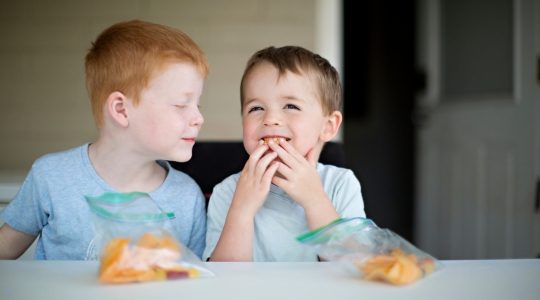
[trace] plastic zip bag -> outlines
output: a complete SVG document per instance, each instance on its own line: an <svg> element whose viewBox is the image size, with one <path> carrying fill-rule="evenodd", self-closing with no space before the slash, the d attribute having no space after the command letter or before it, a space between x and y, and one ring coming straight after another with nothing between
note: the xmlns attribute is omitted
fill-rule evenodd
<svg viewBox="0 0 540 300"><path fill-rule="evenodd" d="M378 280L397 285L408 284L416 281L434 272L443 266L438 260L421 250L390 230L378 228L371 219L359 218L339 219L325 226L298 237L297 240L304 245L314 248L317 254L325 260L338 262L349 272L363 276L367 280Z"/></svg>
<svg viewBox="0 0 540 300"><path fill-rule="evenodd" d="M193 278L201 276L215 276L193 252L176 239L176 231L170 219L175 217L173 212L164 212L148 194L140 192L130 193L108 193L98 197L85 197L94 217L94 223L97 233L96 239L100 261L100 266L98 280L103 283L118 283L139 282L185 278Z"/></svg>

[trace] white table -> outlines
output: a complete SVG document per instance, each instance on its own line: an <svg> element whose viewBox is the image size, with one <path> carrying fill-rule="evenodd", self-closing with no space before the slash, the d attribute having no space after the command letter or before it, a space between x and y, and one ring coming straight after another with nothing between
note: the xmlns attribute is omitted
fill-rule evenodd
<svg viewBox="0 0 540 300"><path fill-rule="evenodd" d="M486 299L503 299L507 300L540 299L540 259L443 261L445 268L411 285L397 287L382 283L363 281L344 272L337 265L328 262L318 263L206 263L216 273L216 277L133 284L113 285L102 285L97 282L98 262L68 261L0 261L0 300L15 299L154 299L158 300L179 299L339 299Z"/></svg>

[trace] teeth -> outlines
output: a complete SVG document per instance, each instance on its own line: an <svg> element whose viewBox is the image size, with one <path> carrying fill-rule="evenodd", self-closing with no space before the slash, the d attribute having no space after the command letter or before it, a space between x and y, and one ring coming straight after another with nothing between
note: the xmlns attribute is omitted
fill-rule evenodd
<svg viewBox="0 0 540 300"><path fill-rule="evenodd" d="M279 144L279 138L275 137L271 138L263 138L264 141L263 144L266 145L268 144L270 140L272 140L277 144Z"/></svg>
<svg viewBox="0 0 540 300"><path fill-rule="evenodd" d="M264 143L262 144L267 145L270 140L272 140L275 142L273 143L279 144L279 141L281 137L265 137L267 138L263 138ZM287 138L283 138L287 141L289 141L291 140Z"/></svg>

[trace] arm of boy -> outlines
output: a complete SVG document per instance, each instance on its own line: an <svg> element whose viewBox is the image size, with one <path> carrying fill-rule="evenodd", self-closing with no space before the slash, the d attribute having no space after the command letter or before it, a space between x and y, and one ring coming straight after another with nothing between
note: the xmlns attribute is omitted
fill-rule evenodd
<svg viewBox="0 0 540 300"><path fill-rule="evenodd" d="M5 222L0 229L0 259L16 259L20 257L31 245L36 238L36 236L28 235L17 230L12 227Z"/></svg>
<svg viewBox="0 0 540 300"><path fill-rule="evenodd" d="M263 205L269 192L272 178L278 168L279 164L271 162L278 156L275 152L265 154L268 149L268 145L263 145L261 141L246 163L238 181L234 194L221 235L215 249L210 257L210 261L253 261L254 221L255 215Z"/></svg>
<svg viewBox="0 0 540 300"><path fill-rule="evenodd" d="M280 139L279 146L273 142L269 143L271 149L275 151L283 162L277 170L284 178L274 176L271 182L278 186L282 189L295 201L304 208L309 228L313 230L340 218L337 212L325 191L316 168L317 161L316 150L312 148L304 158L295 148L284 139Z"/></svg>

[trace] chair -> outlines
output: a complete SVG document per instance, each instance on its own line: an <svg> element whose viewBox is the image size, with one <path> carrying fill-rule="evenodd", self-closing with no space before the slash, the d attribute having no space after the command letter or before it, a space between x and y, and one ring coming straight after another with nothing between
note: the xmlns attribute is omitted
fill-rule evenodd
<svg viewBox="0 0 540 300"><path fill-rule="evenodd" d="M182 163L170 161L172 167L189 175L197 182L206 198L207 204L215 185L216 185L230 175L240 172L243 168L246 162L249 157L242 142L198 142L194 144L192 158L187 162ZM336 142L329 142L325 144L320 156L319 162L345 168L345 158L343 145Z"/></svg>

